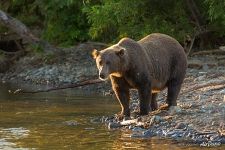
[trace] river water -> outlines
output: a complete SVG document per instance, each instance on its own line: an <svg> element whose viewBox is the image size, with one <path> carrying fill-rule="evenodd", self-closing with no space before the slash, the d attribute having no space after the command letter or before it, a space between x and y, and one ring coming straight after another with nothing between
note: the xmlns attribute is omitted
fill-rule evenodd
<svg viewBox="0 0 225 150"><path fill-rule="evenodd" d="M140 138L131 138L128 130L109 130L106 125L100 122L98 118L116 113L120 110L120 106L114 98L95 95L77 91L76 89L62 90L53 92L33 94L10 94L7 90L18 88L14 85L6 84L0 84L0 149L11 150L17 149L20 150L35 149L58 150L69 149L73 150L82 149L86 150L89 149L169 149L200 149L200 147L183 145L178 144L174 141L157 138L146 139Z"/></svg>

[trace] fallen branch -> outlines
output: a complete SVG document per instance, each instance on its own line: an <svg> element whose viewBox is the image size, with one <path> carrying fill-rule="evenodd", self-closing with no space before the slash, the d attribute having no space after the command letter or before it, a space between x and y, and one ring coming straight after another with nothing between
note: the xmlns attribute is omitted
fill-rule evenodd
<svg viewBox="0 0 225 150"><path fill-rule="evenodd" d="M225 89L225 85L221 85L221 86L213 88L214 89L209 89L212 90L218 90Z"/></svg>
<svg viewBox="0 0 225 150"><path fill-rule="evenodd" d="M220 49L215 49L213 50L200 51L198 52L192 53L192 56L197 55L225 55L225 51Z"/></svg>
<svg viewBox="0 0 225 150"><path fill-rule="evenodd" d="M19 93L29 93L33 94L37 93L46 92L59 90L73 88L79 87L83 86L88 85L99 83L105 82L99 79L90 79L92 80L87 80L72 84L66 85L61 87L57 87L51 88L45 90L29 91L24 91L20 89L17 90L13 92L14 94Z"/></svg>
<svg viewBox="0 0 225 150"><path fill-rule="evenodd" d="M201 84L197 86L192 87L180 93L180 95L194 91L199 89L212 86L225 85L225 80L222 81L212 82Z"/></svg>

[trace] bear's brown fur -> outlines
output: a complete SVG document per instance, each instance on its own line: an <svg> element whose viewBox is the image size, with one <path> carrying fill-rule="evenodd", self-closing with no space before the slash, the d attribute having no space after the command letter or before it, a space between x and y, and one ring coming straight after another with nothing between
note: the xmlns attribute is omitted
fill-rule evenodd
<svg viewBox="0 0 225 150"><path fill-rule="evenodd" d="M140 102L140 115L147 115L151 107L152 111L153 110L157 109L157 103L156 101L157 93L167 87L168 91L167 101L168 107L177 105L176 99L177 99L183 81L185 77L187 65L187 60L185 52L182 46L173 38L167 35L158 33L154 33L149 35L137 42L131 39L127 38L123 38L116 44L112 46L101 51L94 50L92 53L93 56L96 61L97 67L99 71L99 75L100 79L105 80L110 76L112 87L120 103L122 108L121 115L130 116L129 101L129 89L134 88L138 90Z"/></svg>

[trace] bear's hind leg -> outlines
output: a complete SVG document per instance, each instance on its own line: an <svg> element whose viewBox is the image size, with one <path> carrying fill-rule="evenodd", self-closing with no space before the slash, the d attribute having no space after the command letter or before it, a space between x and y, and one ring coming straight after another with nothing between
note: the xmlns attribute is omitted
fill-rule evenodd
<svg viewBox="0 0 225 150"><path fill-rule="evenodd" d="M151 103L150 106L151 104L151 109L152 111L157 110L158 107L156 99L158 94L156 93L152 93Z"/></svg>
<svg viewBox="0 0 225 150"><path fill-rule="evenodd" d="M140 102L140 115L148 115L150 106L151 98L152 98L151 93L151 85L150 83L146 83L144 84L139 88L138 89L139 96Z"/></svg>
<svg viewBox="0 0 225 150"><path fill-rule="evenodd" d="M168 92L167 101L168 107L173 106L177 106L177 98L181 88L182 82L180 82L176 80L171 80L168 84Z"/></svg>

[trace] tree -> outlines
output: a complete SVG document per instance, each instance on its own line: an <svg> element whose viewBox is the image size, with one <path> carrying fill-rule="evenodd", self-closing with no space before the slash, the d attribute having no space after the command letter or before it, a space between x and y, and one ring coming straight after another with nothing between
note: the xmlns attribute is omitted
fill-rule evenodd
<svg viewBox="0 0 225 150"><path fill-rule="evenodd" d="M71 0L62 0L64 1L56 0L48 0L50 1L42 0L3 0L1 2L0 8L12 16L16 18L25 24L32 29L38 30L41 38L50 42L57 45L61 45L65 46L69 45L73 45L77 42L81 41L85 41L89 38L88 34L89 24L87 23L86 16L82 11L82 9L84 6L83 1Z"/></svg>
<svg viewBox="0 0 225 150"><path fill-rule="evenodd" d="M135 39L139 39L144 36L150 33L155 32L160 32L165 33L177 38L179 40L183 40L184 36L193 32L193 28L189 22L187 14L185 11L185 5L182 0L177 1L171 0L163 1L165 0L141 0L143 1L135 0L105 0L100 3L96 5L90 5L84 9L88 16L88 20L91 25L89 32L91 37L95 39L103 40L108 42L114 39L118 39L125 36L128 36Z"/></svg>
<svg viewBox="0 0 225 150"><path fill-rule="evenodd" d="M32 29L38 29L41 39L45 39L53 44L64 46L73 45L77 42L81 42L89 40L94 40L113 43L117 41L121 38L127 36L137 40L152 32L161 32L172 36L182 42L185 36L189 35L193 36L197 33L208 31L211 34L201 35L202 37L197 37L201 40L208 36L207 41L214 42L211 38L218 39L222 39L220 44L225 43L224 36L225 38L225 1L223 0L216 1L212 0L197 0L199 1L189 0L185 1L181 0L113 0L84 0L80 1L76 0L48 0L2 0L1 2L0 8L9 14L22 22ZM197 19L194 19L193 13L190 8L194 8L194 13ZM206 44L202 44L204 49Z"/></svg>
<svg viewBox="0 0 225 150"><path fill-rule="evenodd" d="M46 42L34 36L31 32L23 23L16 19L8 15L4 12L1 9L0 11L0 23L11 30L17 33L22 38L30 43L34 46L37 46L41 48L47 52L51 51L55 51L58 50Z"/></svg>

